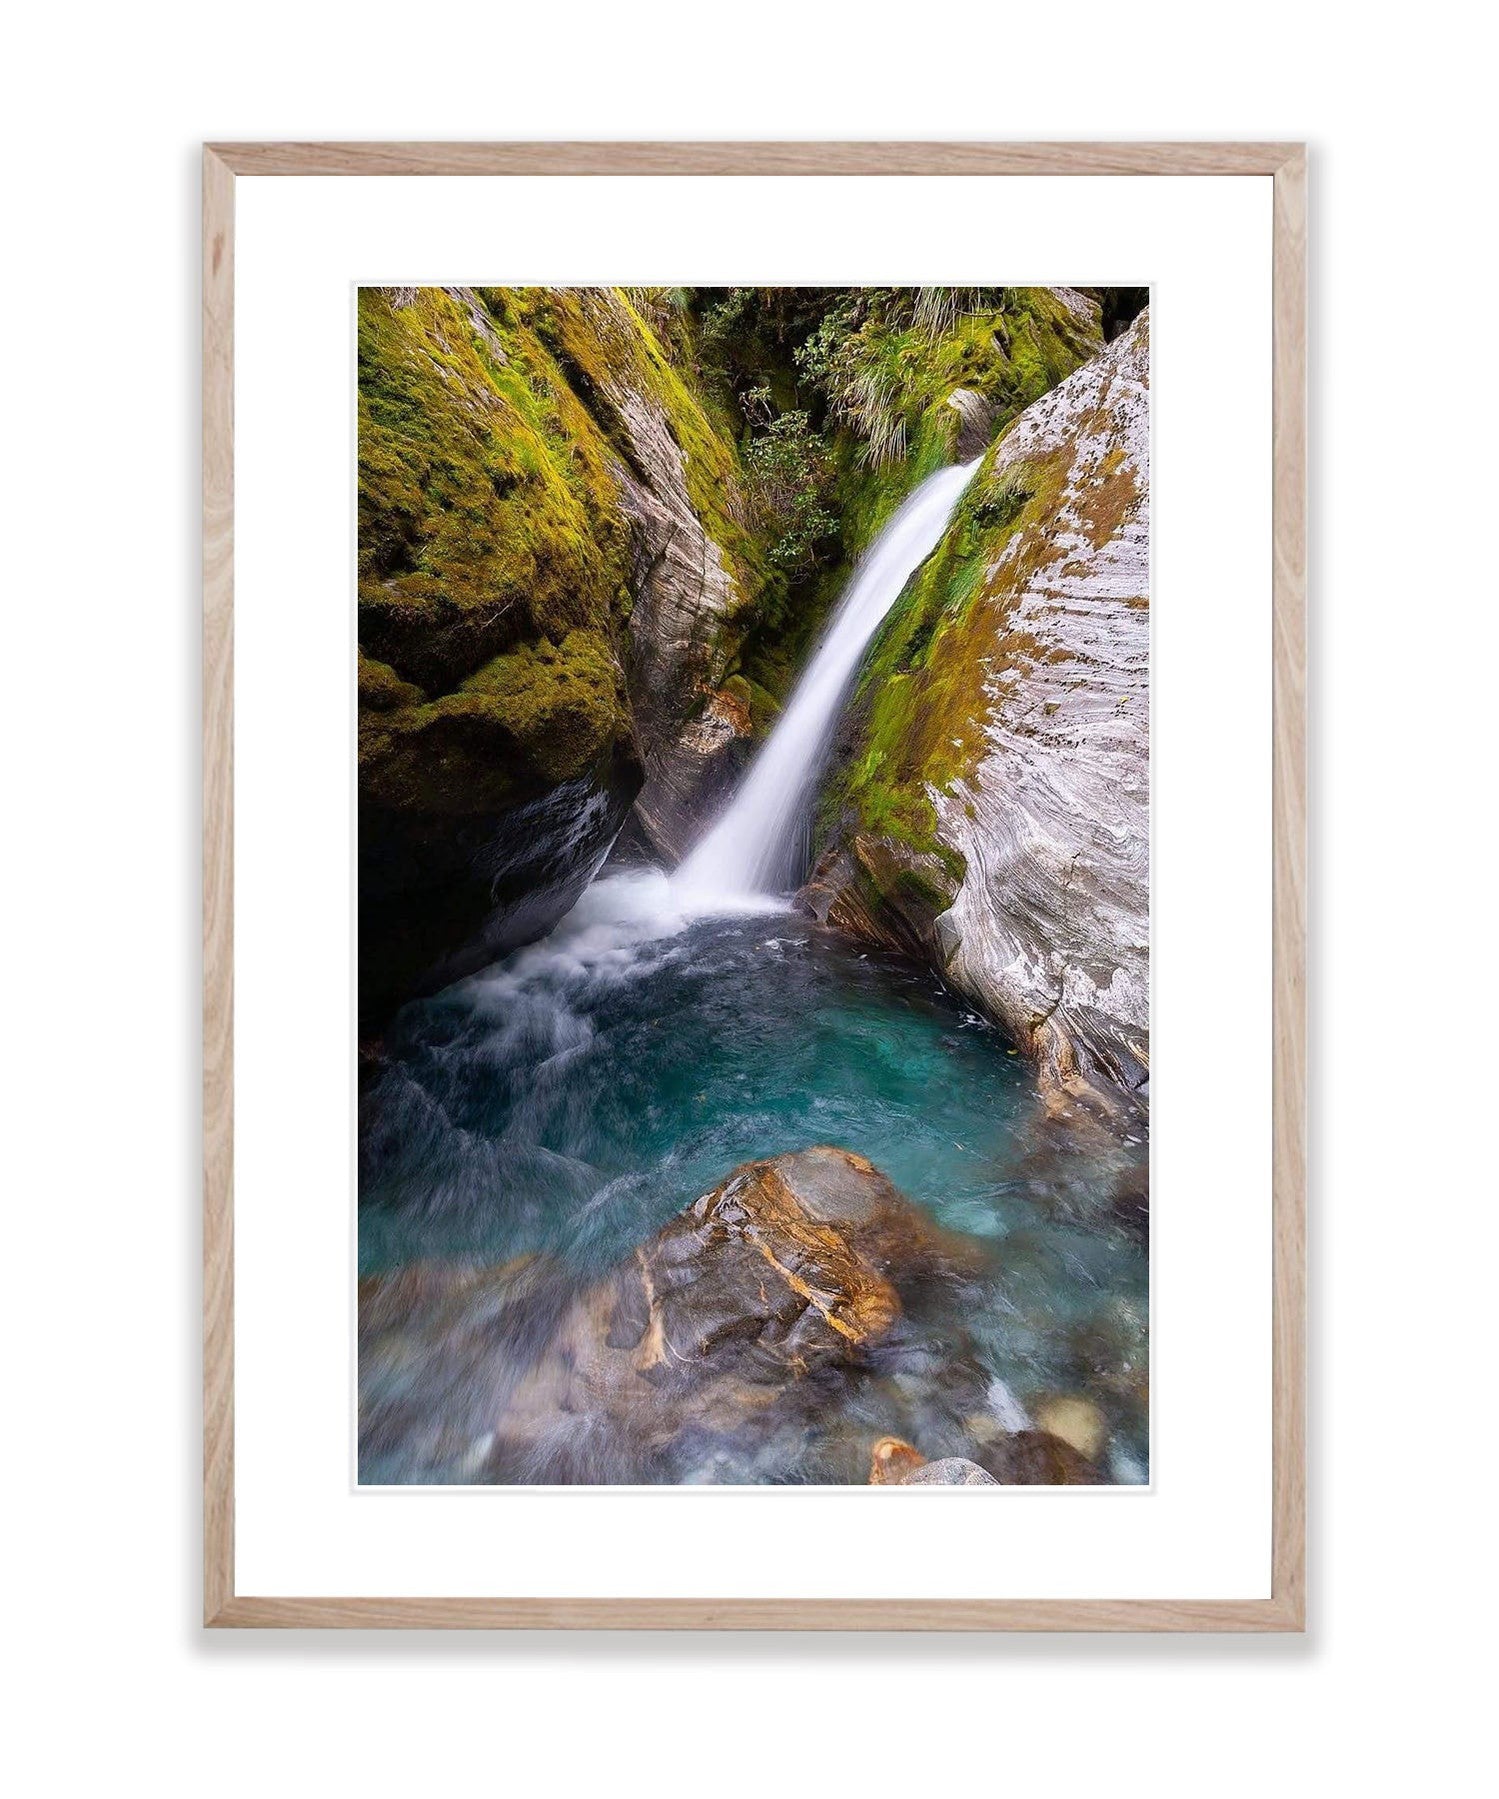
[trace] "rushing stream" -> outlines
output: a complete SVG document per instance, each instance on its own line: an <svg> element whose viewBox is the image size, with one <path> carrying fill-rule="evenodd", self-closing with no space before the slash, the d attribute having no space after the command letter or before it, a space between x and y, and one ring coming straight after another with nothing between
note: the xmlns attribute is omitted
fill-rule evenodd
<svg viewBox="0 0 1499 1799"><path fill-rule="evenodd" d="M972 469L946 469L921 486L886 528L860 569L782 718L728 809L676 873L605 870L548 938L399 1015L361 1105L360 1272L381 1275L419 1261L495 1264L537 1255L579 1289L621 1260L742 1161L829 1142L864 1154L913 1201L975 1248L968 1277L936 1292L920 1321L934 1364L959 1341L998 1428L1016 1429L1047 1394L1085 1394L1110 1420L1103 1470L1116 1482L1145 1479L1147 1259L1138 1225L1119 1204L1136 1152L1082 1154L1048 1123L1029 1071L1008 1043L924 969L855 944L792 909L804 823L839 711L868 642L914 569L935 546ZM929 1408L922 1418L940 1453L962 1453L964 1424ZM424 1478L388 1441L362 1475L377 1480ZM712 1478L809 1479L805 1467L770 1462Z"/></svg>

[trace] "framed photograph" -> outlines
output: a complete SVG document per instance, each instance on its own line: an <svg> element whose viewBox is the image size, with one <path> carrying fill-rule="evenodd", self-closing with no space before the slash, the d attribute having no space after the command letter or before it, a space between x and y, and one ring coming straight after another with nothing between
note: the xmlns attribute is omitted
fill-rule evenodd
<svg viewBox="0 0 1499 1799"><path fill-rule="evenodd" d="M1304 1627L1305 153L1299 144L622 144L220 144L204 150L204 1278L205 1622L223 1626L1297 1631Z"/></svg>

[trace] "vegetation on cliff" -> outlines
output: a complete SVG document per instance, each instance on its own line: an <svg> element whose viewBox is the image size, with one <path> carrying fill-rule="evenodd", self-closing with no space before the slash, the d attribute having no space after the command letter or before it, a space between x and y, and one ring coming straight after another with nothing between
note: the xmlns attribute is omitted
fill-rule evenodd
<svg viewBox="0 0 1499 1799"><path fill-rule="evenodd" d="M631 714L623 639L640 579L620 477L639 462L626 396L637 395L666 418L692 509L732 576L736 602L716 625L718 667L744 680L758 725L773 715L853 560L908 490L978 433L986 440L1100 346L1102 309L1095 299L1053 289L437 289L361 290L359 309L359 626L366 671L360 681L367 797L387 806L494 804L494 780L471 790L472 757L519 755L514 786L565 765L572 774L629 742ZM444 745L427 778L415 778L406 751L415 737ZM588 666L559 710L557 663L569 664L586 642ZM613 683L600 679L600 659L616 666ZM487 683L479 671L511 657Z"/></svg>
<svg viewBox="0 0 1499 1799"><path fill-rule="evenodd" d="M847 735L852 749L823 797L823 836L838 830L893 838L920 855L937 856L961 880L963 859L937 836L931 790L945 790L974 766L995 679L1016 657L1058 653L1006 625L1007 601L1023 592L1039 569L1056 559L1054 525L1072 474L1072 443L1051 444L1043 453L1016 462L996 440L970 484L936 553L922 567L876 639L861 675ZM1121 450L1114 450L1091 476L1076 504L1087 543L1097 550L1107 543L1138 498L1135 477Z"/></svg>
<svg viewBox="0 0 1499 1799"><path fill-rule="evenodd" d="M494 897L488 875L510 814L567 786L591 818L576 853L591 860L648 774L663 791L697 792L666 760L693 719L727 707L758 737L767 733L855 561L908 492L936 467L980 453L1025 407L1100 350L1106 326L1130 304L1116 294L1028 288L440 289L362 289L359 298L359 738L362 853L379 858L381 906L399 908L410 882L469 881L472 901L456 915L474 922ZM881 645L860 715L861 749L833 793L846 815L925 856L931 902L961 869L934 839L921 771L941 765L948 722L971 711L978 673L930 663L932 639L960 628L974 558L999 529L1021 525L1019 488L997 495L981 477L940 554L921 574Z"/></svg>
<svg viewBox="0 0 1499 1799"><path fill-rule="evenodd" d="M1102 348L1102 309L1098 299L1070 290L1032 288L920 289L739 288L651 290L644 304L675 323L662 336L739 446L753 521L764 542L762 585L746 615L735 669L766 694L783 699L853 564L903 498L920 480L959 455L974 455L1029 404Z"/></svg>
<svg viewBox="0 0 1499 1799"><path fill-rule="evenodd" d="M358 563L361 996L371 1025L483 930L488 949L549 928L614 836L642 779L644 686L668 723L694 709L696 696L657 691L691 669L643 663L632 613L660 576L657 537L684 535L688 614L713 562L718 613L729 614L758 586L757 541L743 518L736 444L711 421L628 298L620 290L362 289L358 333Z"/></svg>

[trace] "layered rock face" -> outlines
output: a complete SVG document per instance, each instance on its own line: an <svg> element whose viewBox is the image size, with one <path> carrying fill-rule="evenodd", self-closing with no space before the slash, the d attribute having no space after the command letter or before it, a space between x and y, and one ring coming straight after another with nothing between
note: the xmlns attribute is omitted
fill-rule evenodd
<svg viewBox="0 0 1499 1799"><path fill-rule="evenodd" d="M821 917L927 955L1035 1057L1047 1089L1124 1117L1143 1107L1148 1078L1148 973L1149 325L1144 313L1104 352L1028 408L993 449L969 489L947 536L881 634L862 688L825 824L828 846L807 895Z"/></svg>
<svg viewBox="0 0 1499 1799"><path fill-rule="evenodd" d="M933 1283L966 1279L976 1246L942 1232L862 1156L825 1146L744 1165L666 1225L625 1266L580 1291L534 1259L499 1270L414 1266L360 1289L361 1478L378 1480L394 1460L403 1479L479 1481L730 1481L791 1479L862 1483L870 1478L871 1456L893 1427L944 1449L970 1448L995 1480L1070 1484L1099 1480L1098 1468L1060 1438L1030 1427L1008 1433L987 1413L986 1382L960 1342L931 1343L920 1327L923 1299ZM988 1420L977 1442L975 1415Z"/></svg>
<svg viewBox="0 0 1499 1799"><path fill-rule="evenodd" d="M753 550L733 519L737 466L643 322L618 290L364 290L360 297L360 983L363 1028L375 1031L393 1006L545 931L567 910L609 847L653 764L675 753L679 730L723 666L725 625L741 601Z"/></svg>
<svg viewBox="0 0 1499 1799"><path fill-rule="evenodd" d="M630 813L649 851L669 863L684 853L740 774L756 733L735 683L773 702L795 671L763 619L772 530L746 495L733 421L710 409L695 356L618 289L365 289L359 327L360 979L363 1029L376 1034L393 1007L546 930L571 904ZM873 316L859 342L871 368L899 368L881 405L897 407L905 460L871 462L846 425L836 435L845 554L852 555L922 470L962 445L965 454L1101 344L1098 304L1070 290L1033 289L928 330ZM824 602L800 593L779 628L797 638ZM746 630L758 631L751 680L731 679Z"/></svg>
<svg viewBox="0 0 1499 1799"><path fill-rule="evenodd" d="M648 777L635 803L634 820L651 852L669 864L679 862L707 822L728 802L753 753L754 733L749 705L730 689L712 690L698 715L647 759Z"/></svg>

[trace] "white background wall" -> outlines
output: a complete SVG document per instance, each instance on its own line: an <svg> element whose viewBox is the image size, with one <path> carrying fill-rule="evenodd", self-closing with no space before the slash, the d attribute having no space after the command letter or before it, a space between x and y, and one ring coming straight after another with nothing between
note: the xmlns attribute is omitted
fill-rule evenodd
<svg viewBox="0 0 1499 1799"><path fill-rule="evenodd" d="M254 8L30 8L8 31L6 263L0 355L5 815L4 1336L11 1749L35 1758L23 1792L324 1792L901 1790L917 1780L1059 1794L1130 1786L1156 1795L1467 1788L1493 1683L1479 1679L1493 1597L1494 1285L1492 722L1495 713L1493 156L1485 140L1494 52L1477 8L1279 4L1222 12L1192 4L950 5L923 11L786 4L319 6L268 0ZM617 136L1298 137L1314 144L1314 980L1312 1630L1303 1641L202 1636L197 1619L197 143L205 137Z"/></svg>

